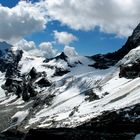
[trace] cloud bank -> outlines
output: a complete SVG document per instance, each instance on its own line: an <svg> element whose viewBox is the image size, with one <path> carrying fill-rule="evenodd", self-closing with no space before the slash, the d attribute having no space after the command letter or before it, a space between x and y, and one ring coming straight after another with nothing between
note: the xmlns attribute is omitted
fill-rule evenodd
<svg viewBox="0 0 140 140"><path fill-rule="evenodd" d="M81 0L40 0L39 2L33 3L25 1L20 1L16 6L12 8L4 7L0 4L0 40L12 42L16 42L21 39L30 34L44 30L46 28L46 24L51 20L52 21L57 20L61 23L73 29L77 30L81 30L88 31L93 30L97 27L99 27L100 31L107 33L112 33L118 36L124 36L126 37L132 33L132 31L140 21L140 0L106 0L108 1L102 0L85 0L87 1ZM67 45L72 41L77 39L76 38L64 32L61 33L56 31L55 33L58 40L59 43ZM57 36L58 34L61 38Z"/></svg>
<svg viewBox="0 0 140 140"><path fill-rule="evenodd" d="M12 8L4 7L0 4L0 41L6 41L14 43L35 32L43 31L46 27L47 23L51 21L58 20L62 25L66 25L74 30L78 30L89 31L93 30L97 27L99 27L100 31L107 33L112 33L118 36L122 37L126 37L130 35L132 31L140 21L140 0L106 0L108 1L102 0L85 0L87 1L81 0L40 0L39 2L33 3L25 1L20 1L16 6ZM77 40L77 37L71 34L66 32L62 32L54 31L55 40L59 43L68 46L74 41ZM24 48L27 52L27 50L32 50L35 46L34 42L26 42L25 40L21 40L24 41L20 44L24 44ZM48 50L52 50L49 44L44 44ZM53 51L52 54L49 55L53 55Z"/></svg>
<svg viewBox="0 0 140 140"><path fill-rule="evenodd" d="M88 30L92 30L96 27L100 27L100 31L108 33L113 33L117 35L118 36L126 36L130 35L132 31L135 27L140 21L140 1L138 0L88 0L46 0L45 2L47 6L48 15L49 15L52 20L57 20L61 22L62 24L67 25L73 29L78 30L83 30L87 31Z"/></svg>
<svg viewBox="0 0 140 140"><path fill-rule="evenodd" d="M21 39L27 35L32 34L32 33L40 31L46 28L47 19L44 12L43 12L40 4L34 4L24 1L20 1L16 6L12 8L4 7L1 4L0 7L0 20L1 18L0 25L0 40L3 40L11 42L16 42L16 41Z"/></svg>
<svg viewBox="0 0 140 140"><path fill-rule="evenodd" d="M18 43L17 42L15 46L19 49L23 50L28 51L35 49L36 47L35 43L32 41L28 41L24 39L20 40Z"/></svg>

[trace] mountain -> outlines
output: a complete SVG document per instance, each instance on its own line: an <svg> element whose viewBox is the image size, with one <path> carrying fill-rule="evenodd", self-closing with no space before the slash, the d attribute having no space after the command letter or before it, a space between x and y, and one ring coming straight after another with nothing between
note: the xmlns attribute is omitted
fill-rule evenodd
<svg viewBox="0 0 140 140"><path fill-rule="evenodd" d="M4 135L12 137L16 135L20 137L26 133L25 140L31 139L42 136L56 138L67 139L71 139L71 137L76 140L81 139L111 139L115 140L126 139L133 139L140 131L140 105L139 107L140 99L140 71L140 24L139 24L124 46L116 52L103 55L97 55L90 57L86 57L77 55L73 56L68 56L63 52L54 58L48 59L41 57L34 56L23 50L18 50L12 45L0 58L0 86L1 84L0 93L0 131L4 132L0 136L0 138L4 139ZM0 47L4 43L0 43Z"/></svg>
<svg viewBox="0 0 140 140"><path fill-rule="evenodd" d="M132 34L128 39L125 44L122 48L112 53L104 54L105 55L98 54L91 57L96 63L95 63L92 65L90 65L96 68L102 69L106 69L109 68L109 67L114 65L126 55L133 49L139 46L140 44L140 24L138 24L138 25L135 29Z"/></svg>

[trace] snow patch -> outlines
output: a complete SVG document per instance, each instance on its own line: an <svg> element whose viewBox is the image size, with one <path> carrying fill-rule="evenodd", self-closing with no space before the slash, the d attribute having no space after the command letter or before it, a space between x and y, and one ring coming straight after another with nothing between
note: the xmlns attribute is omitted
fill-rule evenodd
<svg viewBox="0 0 140 140"><path fill-rule="evenodd" d="M121 64L127 65L125 64L129 65L133 64L136 60L140 60L140 46L138 46L138 47L130 51L118 64L120 65Z"/></svg>
<svg viewBox="0 0 140 140"><path fill-rule="evenodd" d="M29 111L27 109L26 111L22 111L18 112L13 116L12 115L12 119L17 118L16 125L18 125L26 118L29 113Z"/></svg>
<svg viewBox="0 0 140 140"><path fill-rule="evenodd" d="M136 140L140 140L140 134L137 134L135 138L133 139Z"/></svg>
<svg viewBox="0 0 140 140"><path fill-rule="evenodd" d="M4 74L0 72L0 101L4 100L6 96L5 97L5 92L1 87L1 85L3 85L5 81L4 80Z"/></svg>

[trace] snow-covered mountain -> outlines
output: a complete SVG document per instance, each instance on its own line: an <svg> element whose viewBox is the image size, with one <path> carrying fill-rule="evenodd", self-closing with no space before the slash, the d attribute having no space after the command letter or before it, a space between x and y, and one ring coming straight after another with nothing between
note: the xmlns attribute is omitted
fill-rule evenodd
<svg viewBox="0 0 140 140"><path fill-rule="evenodd" d="M118 51L104 55L98 55L90 57L86 57L77 55L72 56L68 56L63 52L51 59L47 59L44 57L38 57L23 50L17 50L13 45L0 58L0 125L0 130L3 131L16 129L20 131L25 132L33 128L76 128L91 128L94 130L104 128L110 132L109 126L115 125L121 124L124 128L123 133L128 133L127 136L134 137L138 133L140 133L139 129L131 131L127 131L126 126L135 126L140 124L139 116L140 114L140 109L139 105L140 101L140 46L140 26L139 24L124 46ZM4 43L0 43L0 47L1 49ZM115 122L119 117L119 123ZM119 134L123 129L118 131ZM116 130L112 131L116 134Z"/></svg>

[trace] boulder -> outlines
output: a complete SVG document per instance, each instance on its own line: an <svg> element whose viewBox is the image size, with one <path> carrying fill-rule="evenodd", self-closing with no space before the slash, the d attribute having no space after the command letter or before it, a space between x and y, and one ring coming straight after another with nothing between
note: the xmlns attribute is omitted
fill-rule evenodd
<svg viewBox="0 0 140 140"><path fill-rule="evenodd" d="M138 60L132 63L133 64L121 65L120 67L120 71L119 76L120 78L123 77L130 79L134 79L135 78L140 77L140 60Z"/></svg>
<svg viewBox="0 0 140 140"><path fill-rule="evenodd" d="M66 70L62 68L56 68L54 75L55 76L62 76L70 72L69 70Z"/></svg>
<svg viewBox="0 0 140 140"><path fill-rule="evenodd" d="M42 78L37 82L36 83L38 86L42 88L43 87L47 87L51 86L51 82L46 78L44 77Z"/></svg>
<svg viewBox="0 0 140 140"><path fill-rule="evenodd" d="M29 75L31 78L32 79L33 79L37 78L37 74L38 76L36 69L34 67L30 70Z"/></svg>

